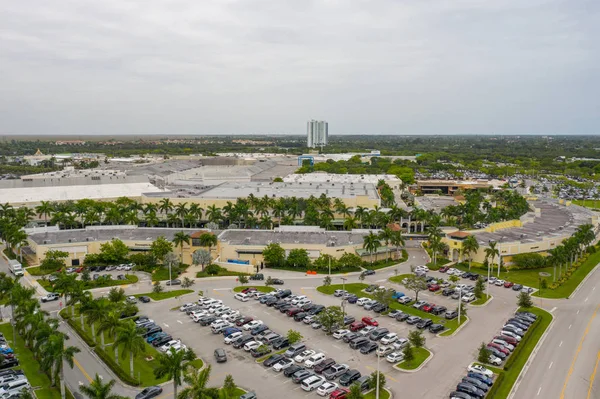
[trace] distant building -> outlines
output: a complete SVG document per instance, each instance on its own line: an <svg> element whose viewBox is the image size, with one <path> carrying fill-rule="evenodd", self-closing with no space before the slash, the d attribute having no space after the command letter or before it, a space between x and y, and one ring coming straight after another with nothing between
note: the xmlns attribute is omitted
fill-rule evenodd
<svg viewBox="0 0 600 399"><path fill-rule="evenodd" d="M307 123L307 147L314 148L327 145L328 139L328 123L325 121L320 121L312 120Z"/></svg>

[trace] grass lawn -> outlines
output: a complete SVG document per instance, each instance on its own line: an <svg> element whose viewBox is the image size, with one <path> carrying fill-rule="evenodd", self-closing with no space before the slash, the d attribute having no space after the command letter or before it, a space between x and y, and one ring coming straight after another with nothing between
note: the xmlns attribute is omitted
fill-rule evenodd
<svg viewBox="0 0 600 399"><path fill-rule="evenodd" d="M42 271L40 266L35 266L37 267L28 267L26 270L30 275L35 276L41 276L50 274L57 271L58 270L52 271L53 270L47 271Z"/></svg>
<svg viewBox="0 0 600 399"><path fill-rule="evenodd" d="M239 272L235 272L226 270L219 270L219 271L216 275L212 274L212 275L205 272L198 272L196 275L197 278L218 277L221 276L234 276L247 275L249 274Z"/></svg>
<svg viewBox="0 0 600 399"><path fill-rule="evenodd" d="M481 298L477 299L470 304L474 305L482 305L487 302L490 296L484 293L483 293Z"/></svg>
<svg viewBox="0 0 600 399"><path fill-rule="evenodd" d="M373 391L370 391L364 395L364 399L374 399L376 398L376 394L375 390L371 390ZM380 393L379 398L382 399L389 399L390 397L389 391L383 390Z"/></svg>
<svg viewBox="0 0 600 399"><path fill-rule="evenodd" d="M572 202L577 205L578 205L593 209L600 209L600 200L573 200Z"/></svg>
<svg viewBox="0 0 600 399"><path fill-rule="evenodd" d="M506 371L504 371L504 376L493 397L495 399L503 399L507 398L517 378L538 342L550 324L553 316L549 313L539 308L532 308L530 309L519 309L519 311L527 311L538 315L538 324L532 332L530 337L526 337L529 333L525 335L524 340L527 339L527 341L520 344L520 352L517 353L517 357Z"/></svg>
<svg viewBox="0 0 600 399"><path fill-rule="evenodd" d="M281 354L285 352L286 352L287 348L274 352L272 352L264 356L257 359L256 361L260 363L261 363L266 360L271 356L277 354Z"/></svg>
<svg viewBox="0 0 600 399"><path fill-rule="evenodd" d="M448 320L444 325L447 329L447 330L441 333L440 336L449 336L453 334L459 326L458 319L459 318L455 318L451 320ZM467 315L467 317L465 317L461 315L461 320L460 325L461 325L465 324L469 319Z"/></svg>
<svg viewBox="0 0 600 399"><path fill-rule="evenodd" d="M404 361L397 364L396 363L396 367L406 370L413 370L417 368L432 355L427 349L423 348L414 348L414 359L411 361Z"/></svg>
<svg viewBox="0 0 600 399"><path fill-rule="evenodd" d="M240 396L246 393L246 391L238 387L234 392L232 397L226 399L239 399ZM222 390L219 392L219 396L221 399L225 399L225 395Z"/></svg>
<svg viewBox="0 0 600 399"><path fill-rule="evenodd" d="M600 251L589 255L588 259L572 274L569 280L559 287L554 290L548 289L544 289L541 295L537 291L533 296L558 299L559 298L568 298L587 275L600 261ZM554 267L547 267L545 268L523 270L501 271L500 275L500 279L506 280L534 288L539 288L539 272L546 272L553 275L554 271ZM487 269L472 267L472 271L483 275L487 275ZM457 264L454 267L464 271L468 271L468 265L464 264ZM549 284L553 281L551 276L547 280ZM496 271L492 275L497 277L497 268Z"/></svg>
<svg viewBox="0 0 600 399"><path fill-rule="evenodd" d="M138 294L134 295L135 297L146 296L150 298L155 301L158 301L175 297L195 292L194 290L188 289L178 289L180 290L165 291L158 293L151 292L149 293Z"/></svg>
<svg viewBox="0 0 600 399"><path fill-rule="evenodd" d="M83 289L88 289L108 287L124 285L132 284L138 282L138 277L134 275L125 275L126 280L115 280L117 279L95 281L91 280L84 283ZM50 292L54 292L54 288L50 282L46 280L38 279L37 282L45 289Z"/></svg>
<svg viewBox="0 0 600 399"><path fill-rule="evenodd" d="M18 336L16 344L14 343L12 327L9 323L0 324L0 332L2 332L19 360L19 365L15 368L23 370L32 387L39 387L40 389L35 390L36 396L41 399L58 399L61 397L59 387L55 388L51 387L51 382L47 375L40 371L40 367L32 352L27 348L25 347L23 339Z"/></svg>
<svg viewBox="0 0 600 399"><path fill-rule="evenodd" d="M449 259L438 257L437 261L436 263L432 262L430 262L426 263L426 265L429 269L433 270L437 270L441 267L451 262Z"/></svg>
<svg viewBox="0 0 600 399"><path fill-rule="evenodd" d="M377 270L383 268L389 267L395 265L405 262L408 258L408 254L405 249L401 250L402 255L400 259L394 259L383 261L376 262L372 265L368 263L364 265L365 270L366 269L373 270Z"/></svg>
<svg viewBox="0 0 600 399"><path fill-rule="evenodd" d="M270 266L260 271L260 273L267 274L269 269L280 270L284 270L302 273L306 273L308 271L315 271L319 274L323 274L325 275L329 274L328 272L328 268L320 269L310 268L288 267L282 266L284 267L274 267ZM331 274L343 274L353 272L358 272L362 270L360 267L347 267L347 268L335 270L331 269Z"/></svg>
<svg viewBox="0 0 600 399"><path fill-rule="evenodd" d="M243 286L236 287L232 290L235 292L241 292L243 289L251 287L256 288L256 290L260 292L267 293L271 292L275 290L273 287L267 286L260 286L248 285L247 287Z"/></svg>

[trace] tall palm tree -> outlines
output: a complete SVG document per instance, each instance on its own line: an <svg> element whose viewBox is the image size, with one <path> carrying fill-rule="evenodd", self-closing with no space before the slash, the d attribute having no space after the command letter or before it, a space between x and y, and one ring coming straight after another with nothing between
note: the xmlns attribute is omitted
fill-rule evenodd
<svg viewBox="0 0 600 399"><path fill-rule="evenodd" d="M111 391L115 383L115 380L111 380L105 384L98 374L96 374L94 380L91 381L89 385L83 385L79 387L80 392L85 396L90 399L127 399L125 397L111 393Z"/></svg>
<svg viewBox="0 0 600 399"><path fill-rule="evenodd" d="M81 283L80 281L76 280L77 276L76 274L68 274L63 271L58 276L57 280L53 284L54 291L60 294L64 298L66 303L72 293L78 290Z"/></svg>
<svg viewBox="0 0 600 399"><path fill-rule="evenodd" d="M86 307L85 312L86 310L87 321L91 327L92 336L96 342L95 324L101 321L108 312L112 309L114 305L109 302L107 298L99 298L94 300ZM101 337L102 343L102 347L104 347L104 333Z"/></svg>
<svg viewBox="0 0 600 399"><path fill-rule="evenodd" d="M394 246L396 247L397 257L397 259L400 259L400 248L401 246L405 246L405 241L401 230L395 230L397 231L392 231L392 233L390 239L390 243Z"/></svg>
<svg viewBox="0 0 600 399"><path fill-rule="evenodd" d="M206 365L208 366L201 370L194 369L185 374L184 381L188 386L178 395L178 399L219 399L220 395L219 389L214 387L207 387L211 371L211 365Z"/></svg>
<svg viewBox="0 0 600 399"><path fill-rule="evenodd" d="M216 235L215 235L211 233L202 233L198 239L200 246L204 247L208 247L208 251L210 252L212 247L217 245L218 241Z"/></svg>
<svg viewBox="0 0 600 399"><path fill-rule="evenodd" d="M63 364L66 363L72 368L74 364L74 355L80 351L79 348L72 346L65 347L65 335L60 332L49 337L47 342L44 346L44 355L41 363L45 370L52 370L53 381L53 385L60 381L61 398L65 399L64 372Z"/></svg>
<svg viewBox="0 0 600 399"><path fill-rule="evenodd" d="M344 229L349 231L355 228L358 228L359 226L359 222L356 217L350 215L346 217L343 224Z"/></svg>
<svg viewBox="0 0 600 399"><path fill-rule="evenodd" d="M117 329L121 326L123 322L120 316L121 315L119 310L113 310L108 313L100 320L98 328L97 334L102 334L107 333L108 335L113 337L113 343L116 339ZM114 345L115 349L115 360L118 364L118 346ZM104 341L102 349L104 350Z"/></svg>
<svg viewBox="0 0 600 399"><path fill-rule="evenodd" d="M187 201L183 203L177 204L174 209L175 211L175 215L180 219L182 228L184 225L184 220L189 211L187 207Z"/></svg>
<svg viewBox="0 0 600 399"><path fill-rule="evenodd" d="M173 205L170 199L168 198L164 198L159 201L158 209L165 214L165 216L173 210Z"/></svg>
<svg viewBox="0 0 600 399"><path fill-rule="evenodd" d="M185 243L189 245L190 243L190 235L182 231L175 233L173 240L173 244L180 247L180 260L183 264L183 244Z"/></svg>
<svg viewBox="0 0 600 399"><path fill-rule="evenodd" d="M133 321L127 321L119 326L116 331L116 338L114 344L115 348L122 347L123 351L121 356L124 358L128 353L130 357L130 376L134 378L134 357L144 352L146 348L144 338L140 335L137 327Z"/></svg>
<svg viewBox="0 0 600 399"><path fill-rule="evenodd" d="M490 264L492 268L492 272L493 270L493 266L494 260L496 256L499 256L499 251L496 247L497 243L493 241L489 242L489 247L485 249L485 256L491 258L491 260ZM499 278L500 270L500 266L498 263L498 276Z"/></svg>
<svg viewBox="0 0 600 399"><path fill-rule="evenodd" d="M363 249L367 250L369 252L371 264L373 264L373 253L377 251L380 246L381 248L381 243L379 237L371 231L368 235L363 237Z"/></svg>
<svg viewBox="0 0 600 399"><path fill-rule="evenodd" d="M159 365L154 370L155 377L158 378L166 377L173 380L173 399L178 399L177 390L178 386L180 386L182 382L182 374L188 367L191 361L193 361L196 357L195 353L190 349L176 352L172 347L169 353L159 353L156 359Z"/></svg>
<svg viewBox="0 0 600 399"><path fill-rule="evenodd" d="M216 207L216 205L211 205L207 207L206 212L206 216L209 222L214 223L218 225L220 225L220 224L222 220L222 214L221 209Z"/></svg>
<svg viewBox="0 0 600 399"><path fill-rule="evenodd" d="M467 256L469 261L469 271L471 270L472 256L472 254L477 252L479 249L479 244L475 236L471 235L469 235L462 243L462 250L463 254Z"/></svg>
<svg viewBox="0 0 600 399"><path fill-rule="evenodd" d="M41 201L40 205L38 205L35 209L38 215L43 216L44 218L45 224L47 227L48 223L48 217L51 216L54 211L54 207L50 201Z"/></svg>

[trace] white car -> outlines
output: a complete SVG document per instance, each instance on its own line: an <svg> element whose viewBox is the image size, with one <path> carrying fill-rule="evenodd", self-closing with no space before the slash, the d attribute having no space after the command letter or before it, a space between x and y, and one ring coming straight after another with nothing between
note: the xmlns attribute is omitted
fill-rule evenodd
<svg viewBox="0 0 600 399"><path fill-rule="evenodd" d="M288 358L284 358L278 362L272 367L274 371L279 372L280 372L291 366L294 362L293 360Z"/></svg>
<svg viewBox="0 0 600 399"><path fill-rule="evenodd" d="M236 310L232 310L222 316L223 319L228 321L232 321L236 319L240 316L240 312Z"/></svg>
<svg viewBox="0 0 600 399"><path fill-rule="evenodd" d="M474 294L473 293L469 293L462 296L462 302L468 303L474 301L476 298Z"/></svg>
<svg viewBox="0 0 600 399"><path fill-rule="evenodd" d="M315 320L316 322L317 316L315 315L309 315L302 320L304 324L312 324Z"/></svg>
<svg viewBox="0 0 600 399"><path fill-rule="evenodd" d="M502 362L503 361L499 358L493 355L490 355L489 358L488 362L496 366L500 366Z"/></svg>
<svg viewBox="0 0 600 399"><path fill-rule="evenodd" d="M294 359L295 362L300 363L304 362L308 358L316 353L314 350L304 350L304 351L297 355Z"/></svg>
<svg viewBox="0 0 600 399"><path fill-rule="evenodd" d="M411 302L412 300L412 298L408 296L405 295L397 299L397 302L403 304L407 304Z"/></svg>
<svg viewBox="0 0 600 399"><path fill-rule="evenodd" d="M323 377L314 375L304 379L301 383L301 385L302 389L308 392L312 391L316 389L322 385L325 380Z"/></svg>
<svg viewBox="0 0 600 399"><path fill-rule="evenodd" d="M178 340L172 340L170 341L169 341L160 347L159 350L163 352L167 352L172 346L182 343Z"/></svg>
<svg viewBox="0 0 600 399"><path fill-rule="evenodd" d="M345 329L341 329L336 331L335 331L333 335L333 338L338 339L338 340L343 338L343 337L351 332L350 330Z"/></svg>
<svg viewBox="0 0 600 399"><path fill-rule="evenodd" d="M213 321L210 325L210 327L217 326L215 325L223 324L225 321L221 319L217 319Z"/></svg>
<svg viewBox="0 0 600 399"><path fill-rule="evenodd" d="M495 283L496 286L503 286L505 282L504 280L496 280Z"/></svg>
<svg viewBox="0 0 600 399"><path fill-rule="evenodd" d="M490 370L480 365L479 365L472 363L468 366L468 371L477 373L482 374L489 378L492 378L494 373Z"/></svg>
<svg viewBox="0 0 600 399"><path fill-rule="evenodd" d="M492 276L492 277L489 278L488 281L489 284L496 284L494 283L498 280L497 278Z"/></svg>
<svg viewBox="0 0 600 399"><path fill-rule="evenodd" d="M389 354L388 354L386 358L387 361L391 363L396 363L400 362L404 360L404 355L400 352L393 352Z"/></svg>
<svg viewBox="0 0 600 399"><path fill-rule="evenodd" d="M304 365L308 368L312 368L320 363L324 360L326 359L326 357L324 353L316 353L305 360Z"/></svg>
<svg viewBox="0 0 600 399"><path fill-rule="evenodd" d="M170 347L168 351L166 351L167 355L169 355L173 353L176 353L180 351L184 351L187 349L186 345L182 344L181 342Z"/></svg>
<svg viewBox="0 0 600 399"><path fill-rule="evenodd" d="M415 271L420 271L429 272L429 268L425 265L420 265L415 268Z"/></svg>
<svg viewBox="0 0 600 399"><path fill-rule="evenodd" d="M260 320L254 320L248 323L243 326L243 329L247 331L251 330L256 327L260 325L265 324Z"/></svg>
<svg viewBox="0 0 600 399"><path fill-rule="evenodd" d="M328 396L334 391L338 388L338 384L333 382L324 382L317 390L317 394L320 396L324 397Z"/></svg>
<svg viewBox="0 0 600 399"><path fill-rule="evenodd" d="M259 300L262 297L267 295L269 294L257 291L253 297L255 300Z"/></svg>
<svg viewBox="0 0 600 399"><path fill-rule="evenodd" d="M378 327L372 326L367 326L359 330L359 335L360 334L363 336L367 336Z"/></svg>
<svg viewBox="0 0 600 399"><path fill-rule="evenodd" d="M216 310L214 313L215 316L219 317L231 311L232 309L229 307L221 307L221 308Z"/></svg>
<svg viewBox="0 0 600 399"><path fill-rule="evenodd" d="M503 340L499 339L493 339L492 342L493 343L503 346L503 347L512 352L513 351L515 347L511 344Z"/></svg>
<svg viewBox="0 0 600 399"><path fill-rule="evenodd" d="M302 295L295 297L291 302L292 305L296 305L301 301L305 299L307 299L307 297L303 295Z"/></svg>
<svg viewBox="0 0 600 399"><path fill-rule="evenodd" d="M224 338L224 343L229 345L230 344L237 339L243 335L243 333L241 332L235 332Z"/></svg>
<svg viewBox="0 0 600 399"><path fill-rule="evenodd" d="M396 340L397 342L398 337L396 333L389 333L382 337L381 342L384 345L388 345L394 343Z"/></svg>
<svg viewBox="0 0 600 399"><path fill-rule="evenodd" d="M247 294L241 293L236 293L234 296L234 298L243 302L245 302L249 300L249 296Z"/></svg>
<svg viewBox="0 0 600 399"><path fill-rule="evenodd" d="M198 314L194 314L191 318L194 322L198 323L200 320L202 318L206 316L206 314L200 313L196 313Z"/></svg>
<svg viewBox="0 0 600 399"><path fill-rule="evenodd" d="M295 305L298 307L302 307L308 305L312 303L312 301L308 299L304 299L300 301Z"/></svg>
<svg viewBox="0 0 600 399"><path fill-rule="evenodd" d="M253 349L255 349L263 345L264 344L260 341L249 341L244 345L244 349L246 352L250 352Z"/></svg>
<svg viewBox="0 0 600 399"><path fill-rule="evenodd" d="M195 317L200 316L204 316L208 315L208 312L205 310L195 310L189 314L189 317L193 319Z"/></svg>
<svg viewBox="0 0 600 399"><path fill-rule="evenodd" d="M193 307L198 306L194 303L185 303L178 309L183 312Z"/></svg>
<svg viewBox="0 0 600 399"><path fill-rule="evenodd" d="M386 356L391 353L395 350L393 346L381 346L377 348L376 353L379 356Z"/></svg>
<svg viewBox="0 0 600 399"><path fill-rule="evenodd" d="M409 342L408 339L404 338L398 338L397 341L392 344L392 345L396 350L400 350L404 348L408 343Z"/></svg>
<svg viewBox="0 0 600 399"><path fill-rule="evenodd" d="M370 302L371 300L370 298L362 297L357 300L356 305L360 306L364 306L364 304Z"/></svg>

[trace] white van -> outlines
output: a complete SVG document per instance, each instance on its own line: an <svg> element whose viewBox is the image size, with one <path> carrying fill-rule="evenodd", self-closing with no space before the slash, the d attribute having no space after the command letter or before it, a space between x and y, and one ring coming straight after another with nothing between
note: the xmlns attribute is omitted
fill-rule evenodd
<svg viewBox="0 0 600 399"><path fill-rule="evenodd" d="M234 296L234 298L243 302L245 302L249 300L249 296L244 293L236 293Z"/></svg>
<svg viewBox="0 0 600 399"><path fill-rule="evenodd" d="M3 396L8 394L17 393L21 392L24 389L30 389L31 387L27 379L20 379L22 380L13 381L5 384L0 387L0 396Z"/></svg>
<svg viewBox="0 0 600 399"><path fill-rule="evenodd" d="M317 388L323 384L325 380L323 377L317 376L312 376L303 380L301 386L303 390L308 391L312 391Z"/></svg>
<svg viewBox="0 0 600 399"><path fill-rule="evenodd" d="M18 260L14 259L9 259L8 262L10 271L16 276L23 276L24 272L23 268L21 264Z"/></svg>

